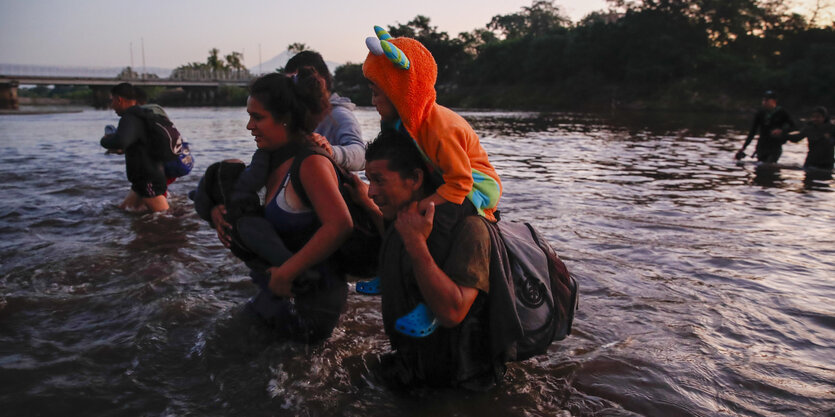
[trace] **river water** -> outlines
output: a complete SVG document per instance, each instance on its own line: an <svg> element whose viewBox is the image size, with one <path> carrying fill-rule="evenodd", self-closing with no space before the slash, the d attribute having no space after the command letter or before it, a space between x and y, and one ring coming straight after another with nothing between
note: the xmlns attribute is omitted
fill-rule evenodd
<svg viewBox="0 0 835 417"><path fill-rule="evenodd" d="M501 204L505 219L530 221L551 241L581 285L580 306L571 337L553 345L547 355L510 365L504 385L486 394L425 390L403 394L386 389L369 370L371 357L388 349L379 311L379 299L353 293L335 334L322 346L308 347L275 341L263 327L241 320L237 310L255 291L245 268L219 244L212 230L195 215L186 194L195 187L199 175L184 177L171 186L171 211L164 214L128 214L116 208L128 189L122 157L105 155L98 144L104 125L118 121L113 112L86 110L70 114L0 116L0 403L3 415L182 416L276 415L609 416L818 416L835 414L835 185L831 179L809 177L797 169L761 170L732 163L749 123L748 115L633 114L603 115L557 113L466 112L502 178L505 190ZM189 141L200 172L212 161L233 157L248 160L254 149L243 108L174 108L168 112ZM369 141L377 133L377 115L371 108L356 111ZM782 163L802 165L806 143L786 145Z"/></svg>

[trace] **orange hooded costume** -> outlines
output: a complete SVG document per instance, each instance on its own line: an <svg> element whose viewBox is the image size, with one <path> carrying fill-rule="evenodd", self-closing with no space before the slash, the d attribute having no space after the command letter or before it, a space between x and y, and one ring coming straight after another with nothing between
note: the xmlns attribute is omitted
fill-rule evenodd
<svg viewBox="0 0 835 417"><path fill-rule="evenodd" d="M501 182L474 130L463 118L451 110L436 103L435 83L437 76L437 66L430 52L418 41L408 38L393 38L382 28L375 26L378 38L367 38L366 43L370 51L363 65L363 75L380 88L395 107L406 130L416 143L426 161L442 174L443 183L435 192L448 201L459 205L468 197L481 215L490 220L496 221L494 214L501 194Z"/></svg>

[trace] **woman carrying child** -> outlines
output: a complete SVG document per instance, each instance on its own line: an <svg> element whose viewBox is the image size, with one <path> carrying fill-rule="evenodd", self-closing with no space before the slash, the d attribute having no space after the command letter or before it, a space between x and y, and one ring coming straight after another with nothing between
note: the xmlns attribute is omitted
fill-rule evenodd
<svg viewBox="0 0 835 417"><path fill-rule="evenodd" d="M262 290L248 303L247 308L269 323L281 337L313 344L329 337L345 305L347 290L344 274L338 272L329 259L351 232L353 226L350 214L338 189L339 180L332 161L320 153L311 152L310 148L317 147L312 132L329 108L328 97L324 81L312 68L304 67L291 77L276 73L262 76L252 84L247 102L248 122L246 126L253 136L258 149L269 156L263 216L244 217L264 227L248 227L257 237L238 229L244 243L251 242L255 253L267 261L265 271L254 267L255 262L246 262L253 269L251 275ZM212 222L222 243L229 248L233 243L230 220L226 215L226 207L216 206L211 213ZM303 190L296 190L291 179L291 167L297 155L305 155L297 171ZM304 290L298 285L303 277L307 281ZM246 223L237 220L236 224L243 230Z"/></svg>

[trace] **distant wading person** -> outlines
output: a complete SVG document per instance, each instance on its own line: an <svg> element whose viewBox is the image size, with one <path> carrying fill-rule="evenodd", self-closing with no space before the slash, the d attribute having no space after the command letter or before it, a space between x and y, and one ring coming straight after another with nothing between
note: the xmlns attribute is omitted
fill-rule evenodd
<svg viewBox="0 0 835 417"><path fill-rule="evenodd" d="M745 142L735 157L739 160L745 157L745 150L759 131L759 136L754 154L759 162L768 163L776 163L782 154L782 145L787 140L785 134L792 130L796 129L796 124L786 110L777 105L777 94L770 90L764 93L762 101L762 107L755 115L753 123Z"/></svg>
<svg viewBox="0 0 835 417"><path fill-rule="evenodd" d="M825 107L816 107L812 113L811 118L811 122L806 126L797 134L789 135L789 141L798 142L804 138L808 139L808 153L804 163L804 168L827 171L832 171L835 164L835 126L830 121L828 112Z"/></svg>
<svg viewBox="0 0 835 417"><path fill-rule="evenodd" d="M121 83L111 88L111 107L121 118L115 133L104 136L101 140L101 145L111 151L117 152L121 151L125 154L126 172L128 180L131 184L131 188L126 197L119 207L131 211L150 211L155 212L168 210L169 206L166 196L167 188L167 180L162 161L152 157L146 139L147 133L144 121L134 111L138 111L136 90L130 83Z"/></svg>

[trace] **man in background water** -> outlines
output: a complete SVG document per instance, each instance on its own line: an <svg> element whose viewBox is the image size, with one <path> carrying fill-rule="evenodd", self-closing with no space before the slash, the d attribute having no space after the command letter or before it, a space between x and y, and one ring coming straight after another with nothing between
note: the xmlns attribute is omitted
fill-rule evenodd
<svg viewBox="0 0 835 417"><path fill-rule="evenodd" d="M786 133L797 128L795 123L786 110L777 105L777 94L770 90L764 93L762 101L762 107L755 115L753 124L744 144L736 155L736 159L741 159L745 157L745 149L759 131L759 138L756 145L756 150L752 156L756 155L758 161L766 163L776 163L781 155L783 144L786 140Z"/></svg>
<svg viewBox="0 0 835 417"><path fill-rule="evenodd" d="M127 178L131 185L130 191L119 207L131 211L150 211L155 212L168 210L169 206L166 196L167 188L167 182L162 161L152 157L148 148L146 137L147 133L144 120L132 112L132 109L138 109L136 89L129 83L121 83L111 89L111 107L121 118L115 133L104 136L101 140L101 145L109 150L114 151L123 150L125 157Z"/></svg>

